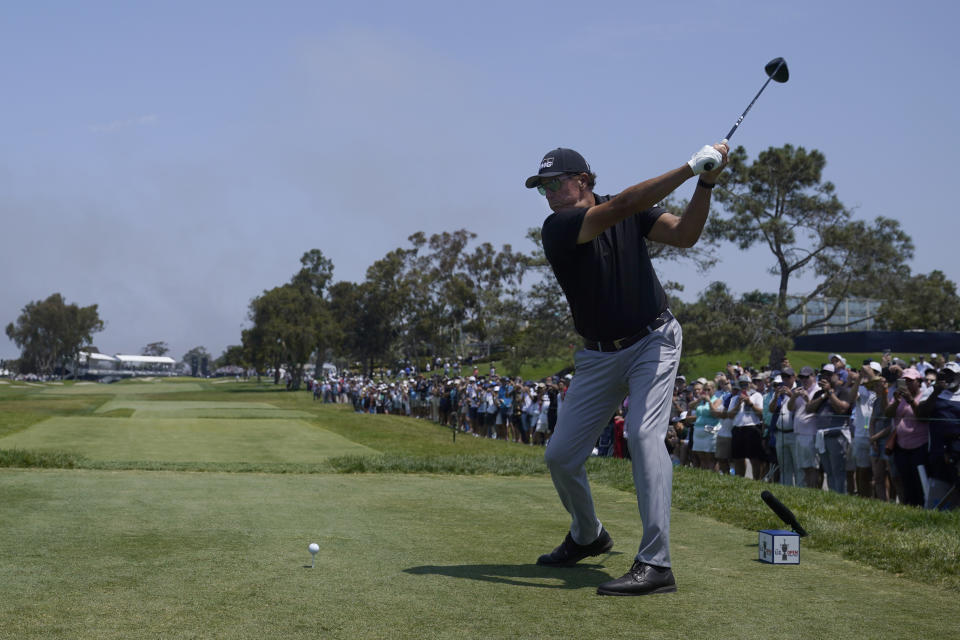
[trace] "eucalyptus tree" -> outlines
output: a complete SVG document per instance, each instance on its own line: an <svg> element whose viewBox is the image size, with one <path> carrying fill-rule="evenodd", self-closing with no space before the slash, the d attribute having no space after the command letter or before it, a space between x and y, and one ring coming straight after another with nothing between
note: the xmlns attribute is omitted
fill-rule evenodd
<svg viewBox="0 0 960 640"><path fill-rule="evenodd" d="M20 372L50 375L70 361L76 362L80 351L91 344L93 334L104 330L104 322L100 319L97 304L81 307L76 304L67 304L61 293L55 293L41 301L31 301L24 306L15 322L10 322L6 328L6 334L21 350L19 368Z"/></svg>

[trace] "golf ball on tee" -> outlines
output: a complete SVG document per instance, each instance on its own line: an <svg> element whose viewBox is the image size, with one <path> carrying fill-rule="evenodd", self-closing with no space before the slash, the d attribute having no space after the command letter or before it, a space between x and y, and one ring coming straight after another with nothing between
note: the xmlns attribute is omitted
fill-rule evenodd
<svg viewBox="0 0 960 640"><path fill-rule="evenodd" d="M311 554L316 554L319 550L319 545L316 543L313 543L309 544L308 549Z"/></svg>

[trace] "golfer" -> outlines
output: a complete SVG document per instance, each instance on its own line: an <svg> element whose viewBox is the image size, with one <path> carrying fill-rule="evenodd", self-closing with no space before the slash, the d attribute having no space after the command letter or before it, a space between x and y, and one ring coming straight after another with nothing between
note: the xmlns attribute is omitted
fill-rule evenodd
<svg viewBox="0 0 960 640"><path fill-rule="evenodd" d="M567 392L545 458L559 497L573 520L568 535L555 550L538 558L538 565L565 567L609 551L614 543L596 516L585 467L595 442L628 393L630 397L626 428L643 534L635 561L625 576L598 586L599 595L639 595L677 591L668 548L673 467L664 443L682 343L682 330L667 307L667 298L650 262L645 239L684 248L694 246L705 224L712 189L727 160L728 147L724 143L703 147L685 165L634 186L613 197L593 193L596 177L581 154L562 147L548 152L541 162L539 172L526 180L526 188L538 188L553 212L542 224L542 241L545 254L568 301L577 332L584 338L584 347L575 354L576 373ZM687 209L680 217L656 205L694 175L701 175Z"/></svg>

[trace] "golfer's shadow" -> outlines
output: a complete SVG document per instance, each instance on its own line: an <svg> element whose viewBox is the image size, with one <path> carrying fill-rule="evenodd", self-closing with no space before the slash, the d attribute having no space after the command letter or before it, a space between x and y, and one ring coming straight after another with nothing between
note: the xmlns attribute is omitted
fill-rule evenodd
<svg viewBox="0 0 960 640"><path fill-rule="evenodd" d="M429 565L414 567L402 570L406 573L414 575L436 575L518 586L552 589L578 589L586 587L594 587L613 578L603 568L602 564L579 564L573 567L563 568L545 567L534 564L511 565L503 564L477 564L473 565L449 565L445 566Z"/></svg>

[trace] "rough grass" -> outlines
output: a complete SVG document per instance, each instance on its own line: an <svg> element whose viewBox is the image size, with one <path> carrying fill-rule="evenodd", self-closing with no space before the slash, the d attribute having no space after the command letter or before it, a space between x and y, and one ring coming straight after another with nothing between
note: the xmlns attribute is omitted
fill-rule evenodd
<svg viewBox="0 0 960 640"><path fill-rule="evenodd" d="M59 451L40 451L16 449L0 449L0 468L47 468L66 469L89 468L90 462L82 457L75 454Z"/></svg>

